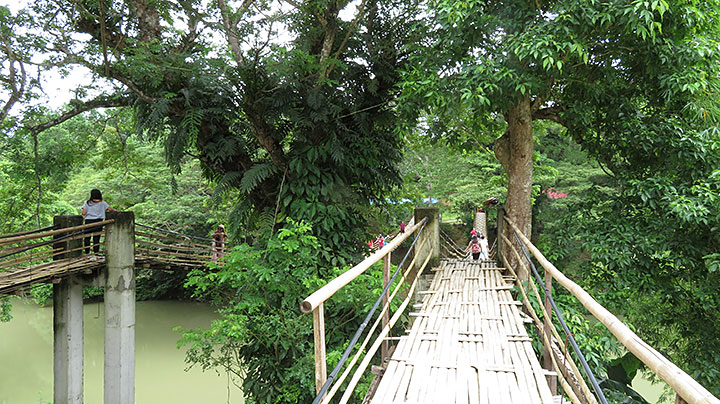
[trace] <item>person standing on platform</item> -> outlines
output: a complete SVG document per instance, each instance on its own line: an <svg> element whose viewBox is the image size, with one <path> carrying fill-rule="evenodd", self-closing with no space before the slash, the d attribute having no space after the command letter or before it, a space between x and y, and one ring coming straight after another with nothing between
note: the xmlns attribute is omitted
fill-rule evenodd
<svg viewBox="0 0 720 404"><path fill-rule="evenodd" d="M400 226L400 233L403 234L405 233L405 225L404 221L401 221Z"/></svg>
<svg viewBox="0 0 720 404"><path fill-rule="evenodd" d="M212 235L213 240L212 251L212 258L213 262L217 262L217 260L223 256L225 251L225 242L228 237L224 225L220 224L217 229Z"/></svg>
<svg viewBox="0 0 720 404"><path fill-rule="evenodd" d="M108 203L104 201L100 190L96 189L92 189L90 193L90 198L82 206L81 212L84 217L85 224L97 223L106 219L106 211L118 211L110 207ZM91 237L89 236L84 238L85 254L90 254L91 239L92 237L92 248L96 256L99 252L100 247L99 243L100 239L100 234L96 234ZM100 233L104 227L102 226L85 229L84 233L88 234L93 233ZM94 256L90 259L96 259Z"/></svg>

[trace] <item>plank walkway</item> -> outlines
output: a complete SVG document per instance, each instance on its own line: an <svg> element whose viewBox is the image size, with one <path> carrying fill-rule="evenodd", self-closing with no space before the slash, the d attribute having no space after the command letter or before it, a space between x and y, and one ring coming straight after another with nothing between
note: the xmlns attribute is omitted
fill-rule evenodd
<svg viewBox="0 0 720 404"><path fill-rule="evenodd" d="M554 402L542 368L531 346L531 340L524 327L519 304L511 297L512 280L504 278L494 261L471 262L466 260L447 259L437 268L429 290L421 293L425 294L419 312L410 314L417 317L407 335L401 337L371 403L376 404L411 403L456 403L460 404L519 403L538 403L549 404Z"/></svg>

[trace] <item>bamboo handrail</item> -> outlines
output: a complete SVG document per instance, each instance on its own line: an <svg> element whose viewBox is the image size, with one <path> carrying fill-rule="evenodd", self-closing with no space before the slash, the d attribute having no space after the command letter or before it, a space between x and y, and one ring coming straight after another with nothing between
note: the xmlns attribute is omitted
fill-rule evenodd
<svg viewBox="0 0 720 404"><path fill-rule="evenodd" d="M382 310L373 324L362 343L342 374L338 379L334 381L333 386L329 393L325 396L321 402L321 404L328 404L329 402L335 395L350 372L367 345L375 330L380 323L385 313L390 311L389 310L390 303L400 290L409 273L411 272L418 256L423 247L426 240L423 240L423 243L417 249L412 261L407 267L401 278L398 282L395 288L389 297L388 302L384 304Z"/></svg>
<svg viewBox="0 0 720 404"><path fill-rule="evenodd" d="M588 293L584 289L568 278L546 259L542 254L513 223L506 217L505 219L515 231L526 247L530 250L541 265L551 274L554 279L574 295L592 315L606 326L621 343L650 369L663 380L679 395L689 404L720 404L720 400L713 395L706 389L676 365L650 346L638 336L609 311L601 305Z"/></svg>
<svg viewBox="0 0 720 404"><path fill-rule="evenodd" d="M20 236L0 239L0 246L5 245L14 244L21 241L25 241L30 240L52 236L59 234L66 233L73 231L82 230L89 228L101 226L107 224L113 223L115 219L110 219L103 221L87 224L71 227L64 228L43 233L38 233L30 235Z"/></svg>
<svg viewBox="0 0 720 404"><path fill-rule="evenodd" d="M532 318L539 330L543 340L547 347L551 345L547 338L545 332L545 325L539 318L530 303L524 287L520 281L516 272L510 266L506 266L515 278L523 297L523 302ZM584 379L580 377L581 373L571 356L566 355L567 362L572 370L576 375L579 387L582 391L585 398L592 404L598 403ZM517 261L529 275L530 270L521 258L520 254L515 247L505 235L501 235L504 240L511 249ZM567 350L566 344L562 340L555 326L551 322L550 330L555 338L559 347L563 350ZM538 303L542 302L538 289L533 278L529 276L528 281L531 285ZM540 309L546 319L550 316L543 304L539 304ZM556 362L553 355L553 363L556 364ZM562 373L558 370L558 374Z"/></svg>
<svg viewBox="0 0 720 404"><path fill-rule="evenodd" d="M19 236L36 233L43 232L54 228L54 226L47 226L42 228L31 230L20 232L12 233L1 235L0 234L0 239L11 237Z"/></svg>
<svg viewBox="0 0 720 404"><path fill-rule="evenodd" d="M136 244L140 244L161 249L168 249L173 250L177 252L196 252L200 250L204 251L205 250L209 251L211 247L209 246L205 246L201 249L185 246L181 246L169 244L165 244L155 243L148 241L136 239Z"/></svg>
<svg viewBox="0 0 720 404"><path fill-rule="evenodd" d="M187 254L156 250L137 247L136 251L143 253L147 253L165 256L184 258L192 259L196 258L199 260L206 260L210 258L210 255Z"/></svg>
<svg viewBox="0 0 720 404"><path fill-rule="evenodd" d="M165 240L175 242L183 246L193 246L203 248L210 248L212 244L202 244L191 241L187 239L176 238L170 237L149 233L139 231L135 231L136 236L137 236L160 240ZM226 243L226 249L228 244Z"/></svg>
<svg viewBox="0 0 720 404"><path fill-rule="evenodd" d="M338 404L346 404L365 370L369 364L372 358L379 348L384 338L402 315L409 302L412 298L417 283L420 278L432 255L432 248L430 253L426 258L419 270L410 288L406 297L387 325L383 328L375 341L365 356L352 378Z"/></svg>
<svg viewBox="0 0 720 404"><path fill-rule="evenodd" d="M427 221L427 217L408 229L407 228L405 233L396 237L389 243L381 249L372 254L360 263L350 269L332 280L309 296L301 302L300 308L303 313L309 313L332 296L340 289L360 275L376 262L383 258L385 255L394 250L406 239L418 229Z"/></svg>

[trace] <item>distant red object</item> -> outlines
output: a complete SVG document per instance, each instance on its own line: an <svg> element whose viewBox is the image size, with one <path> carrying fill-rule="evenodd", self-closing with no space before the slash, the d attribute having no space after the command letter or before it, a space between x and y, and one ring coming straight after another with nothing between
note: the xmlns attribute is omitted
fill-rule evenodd
<svg viewBox="0 0 720 404"><path fill-rule="evenodd" d="M549 188L541 191L541 193L546 194L547 194L548 198L551 199L559 199L566 198L569 194L570 193L565 193L557 192L553 187Z"/></svg>

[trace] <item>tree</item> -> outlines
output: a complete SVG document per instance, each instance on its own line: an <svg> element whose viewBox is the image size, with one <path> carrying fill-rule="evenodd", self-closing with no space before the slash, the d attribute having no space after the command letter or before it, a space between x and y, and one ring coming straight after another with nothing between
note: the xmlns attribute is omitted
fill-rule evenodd
<svg viewBox="0 0 720 404"><path fill-rule="evenodd" d="M80 65L90 73L93 86L77 86L78 100L46 126L91 108L125 105L134 108L140 132L165 144L168 161L176 168L184 156L192 155L200 161L207 176L218 183L217 192L238 188L245 198L241 208L245 219L272 224L288 215L311 222L323 243L331 248L346 246L363 235L363 220L357 209L377 200L398 184L399 137L393 132L395 114L388 103L394 98L399 69L408 61L402 49L410 40L407 22L415 18L416 9L403 1L363 1L353 10L346 1L245 1L235 6L221 0L216 3L132 0L112 2L93 1L36 1L31 7L6 21L22 25L28 31L19 43L45 58L47 65L61 65L64 70ZM4 59L31 63L30 52L22 53L10 44ZM19 112L20 125L31 125ZM340 16L355 11L351 18Z"/></svg>
<svg viewBox="0 0 720 404"><path fill-rule="evenodd" d="M614 141L627 130L645 127L648 123L644 117L652 115L678 116L686 125L699 118L698 125L713 125L718 107L713 100L718 88L717 69L718 51L714 44L718 34L718 2L593 0L581 2L568 0L550 1L479 1L435 1L426 11L428 16L418 28L426 39L403 83L405 104L411 117L419 109L452 127L473 118L490 127L495 120L502 119L506 124L504 132L495 142L494 153L508 174L508 195L505 206L511 218L529 236L531 228L531 192L533 180L533 121L550 120L565 126L576 141L589 151L601 148L619 149L626 145ZM616 160L601 161L609 171Z"/></svg>

